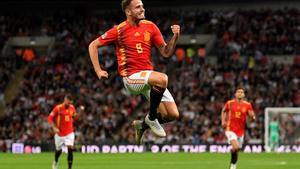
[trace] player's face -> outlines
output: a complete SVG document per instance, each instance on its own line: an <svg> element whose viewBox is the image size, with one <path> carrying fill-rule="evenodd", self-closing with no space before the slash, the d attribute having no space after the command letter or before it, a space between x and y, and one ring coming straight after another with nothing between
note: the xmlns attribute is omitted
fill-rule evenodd
<svg viewBox="0 0 300 169"><path fill-rule="evenodd" d="M141 0L132 0L130 5L129 6L128 11L129 9L129 15L135 20L140 20L145 19L145 10L143 4Z"/></svg>
<svg viewBox="0 0 300 169"><path fill-rule="evenodd" d="M71 103L72 105L72 100L71 100L67 98L64 99L64 104L67 109L70 105Z"/></svg>
<svg viewBox="0 0 300 169"><path fill-rule="evenodd" d="M238 89L235 94L235 97L238 99L243 99L245 96L244 90L242 89Z"/></svg>

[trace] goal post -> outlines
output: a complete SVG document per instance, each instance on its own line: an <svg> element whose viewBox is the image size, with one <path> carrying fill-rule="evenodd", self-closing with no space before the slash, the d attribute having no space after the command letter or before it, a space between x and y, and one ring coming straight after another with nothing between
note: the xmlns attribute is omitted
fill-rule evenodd
<svg viewBox="0 0 300 169"><path fill-rule="evenodd" d="M300 119L300 107L268 107L266 108L265 109L265 119L264 117L265 133L264 139L265 145L265 149L267 152L271 151L270 142L270 122L271 124L273 118L275 117L278 119L278 123L280 132L279 137L279 145L289 144L290 145L295 144L299 144L300 140L300 132L297 132L297 125L299 125ZM292 133L289 131L294 131L292 136L287 134L288 133Z"/></svg>

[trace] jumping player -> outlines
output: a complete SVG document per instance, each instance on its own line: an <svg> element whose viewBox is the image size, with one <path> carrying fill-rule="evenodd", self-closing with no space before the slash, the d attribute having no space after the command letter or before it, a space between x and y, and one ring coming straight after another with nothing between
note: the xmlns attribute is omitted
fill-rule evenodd
<svg viewBox="0 0 300 169"><path fill-rule="evenodd" d="M123 0L121 5L127 19L118 25L110 29L101 36L90 43L89 48L89 54L95 71L99 79L104 78L108 78L108 73L100 67L98 56L98 48L114 43L116 48L116 52L118 64L118 73L123 79L125 88L132 94L143 94L150 102L150 112L145 117L144 121L137 120L133 122L136 132L136 140L138 144L140 144L145 130L150 127L153 132L158 136L163 137L167 135L161 125L161 124L172 121L179 118L179 112L172 96L167 88L168 84L168 75L153 70L153 66L151 60L151 53L152 43L158 49L163 57L169 57L173 54L180 31L180 25L172 25L171 28L173 36L168 43L165 42L159 29L154 23L145 19L145 10L141 0Z"/></svg>

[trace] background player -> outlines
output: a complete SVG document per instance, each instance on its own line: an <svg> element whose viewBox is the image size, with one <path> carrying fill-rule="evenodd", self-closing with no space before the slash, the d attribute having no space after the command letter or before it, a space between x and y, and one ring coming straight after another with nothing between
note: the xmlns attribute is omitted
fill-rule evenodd
<svg viewBox="0 0 300 169"><path fill-rule="evenodd" d="M245 93L244 89L242 87L238 87L236 90L235 95L235 99L234 99L227 101L225 105L222 110L221 116L222 122L222 126L226 129L225 134L227 138L229 143L232 147L231 152L231 160L230 169L236 169L236 165L238 158L238 153L240 150L242 146L244 137L244 130L246 122L246 117L247 115L251 117L254 121L256 119L251 103L244 101Z"/></svg>
<svg viewBox="0 0 300 169"><path fill-rule="evenodd" d="M58 160L62 152L62 147L63 145L67 146L68 150L68 168L70 169L72 168L73 158L73 150L75 135L74 137L73 124L73 119L76 115L76 111L74 105L72 104L73 100L71 94L66 94L68 95L65 95L63 103L56 105L48 117L48 121L52 128L55 134L54 138L55 140L55 159L52 166L53 169L57 169L58 167ZM83 111L84 107L80 105L80 109Z"/></svg>
<svg viewBox="0 0 300 169"><path fill-rule="evenodd" d="M276 116L272 119L272 121L269 125L270 135L269 139L270 137L270 145L271 151L276 151L278 147L279 143L279 129L280 131L278 120Z"/></svg>
<svg viewBox="0 0 300 169"><path fill-rule="evenodd" d="M109 30L101 36L90 43L89 48L90 57L95 71L99 79L104 78L108 78L108 73L100 67L98 56L98 49L102 46L114 43L116 47L117 58L118 62L118 72L123 78L125 88L132 94L143 94L150 102L150 113L145 117L145 121L134 121L133 124L136 130L136 142L140 144L143 133L149 126L155 134L162 137L167 136L160 124L168 122L173 120L179 118L179 112L172 96L167 88L168 82L168 78L166 74L155 71L153 71L153 66L151 62L151 49L153 43L158 49L163 57L169 57L173 54L180 31L180 25L174 25L170 27L174 35L167 44L165 42L160 31L155 24L149 21L145 20L145 10L141 0L123 0L121 6L126 16L127 20ZM156 112L159 106L159 114Z"/></svg>

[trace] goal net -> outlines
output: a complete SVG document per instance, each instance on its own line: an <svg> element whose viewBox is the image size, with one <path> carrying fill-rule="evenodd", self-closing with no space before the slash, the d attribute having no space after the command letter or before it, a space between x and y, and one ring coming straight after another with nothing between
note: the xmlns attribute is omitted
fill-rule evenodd
<svg viewBox="0 0 300 169"><path fill-rule="evenodd" d="M279 149L283 149L287 146L300 145L300 129L299 131L300 123L300 108L282 107L269 107L265 109L265 148L266 152L273 151L279 151Z"/></svg>

